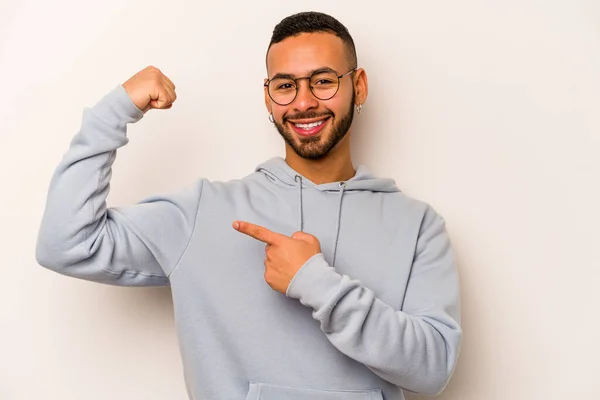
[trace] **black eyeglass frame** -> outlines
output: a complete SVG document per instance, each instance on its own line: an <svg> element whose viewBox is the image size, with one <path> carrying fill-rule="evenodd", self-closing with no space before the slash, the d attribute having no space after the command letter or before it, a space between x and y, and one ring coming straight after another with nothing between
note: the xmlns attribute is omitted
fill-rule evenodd
<svg viewBox="0 0 600 400"><path fill-rule="evenodd" d="M320 74L327 71L317 71L309 76L305 77L293 78L288 78L294 81L295 87L296 92L292 100L287 103L280 103L273 99L269 89L269 85L272 79L268 79L263 86L266 87L268 94L272 101L279 105L285 106L290 104L294 102L297 96L299 89L298 81L300 80L307 79L309 83L309 89L313 96L318 99L323 101L328 100L332 98L338 93L340 86L340 82L343 77L357 71L359 67L356 67L351 70L345 73L340 75L336 75L337 79L337 86L336 90L333 95L327 98L320 98L314 93L313 88L310 84L311 78L315 75ZM332 72L337 73L334 69L326 72ZM279 77L274 79L280 79Z"/></svg>

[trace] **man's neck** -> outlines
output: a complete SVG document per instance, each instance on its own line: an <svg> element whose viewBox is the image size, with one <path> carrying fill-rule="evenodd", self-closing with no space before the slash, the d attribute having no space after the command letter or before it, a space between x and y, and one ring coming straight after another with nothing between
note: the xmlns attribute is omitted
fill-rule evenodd
<svg viewBox="0 0 600 400"><path fill-rule="evenodd" d="M319 160L311 160L305 159L299 156L288 146L286 146L286 156L285 160L290 167L311 181L316 184L321 184L348 180L354 176L356 172L354 169L349 151L335 151L340 149L334 149L325 157Z"/></svg>

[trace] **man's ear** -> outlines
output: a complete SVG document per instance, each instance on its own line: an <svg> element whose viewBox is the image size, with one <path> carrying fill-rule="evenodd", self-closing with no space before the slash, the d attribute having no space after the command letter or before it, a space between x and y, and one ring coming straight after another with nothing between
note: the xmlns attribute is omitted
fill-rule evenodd
<svg viewBox="0 0 600 400"><path fill-rule="evenodd" d="M366 72L363 68L359 68L355 74L355 80L354 84L355 96L356 105L365 103L367 99L368 93L368 81Z"/></svg>

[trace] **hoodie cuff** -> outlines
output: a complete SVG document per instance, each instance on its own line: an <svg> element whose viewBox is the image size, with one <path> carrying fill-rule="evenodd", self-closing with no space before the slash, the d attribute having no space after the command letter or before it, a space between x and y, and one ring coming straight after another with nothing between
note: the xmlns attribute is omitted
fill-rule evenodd
<svg viewBox="0 0 600 400"><path fill-rule="evenodd" d="M114 127L122 127L124 124L137 122L142 119L144 115L143 111L139 109L131 99L122 85L119 85L114 88L92 107L93 112L106 123Z"/></svg>
<svg viewBox="0 0 600 400"><path fill-rule="evenodd" d="M336 294L343 277L332 267L326 262L322 253L318 253L310 258L301 268L296 274L290 283L286 292L286 296L298 299L303 305L311 307L316 310L320 309L332 297Z"/></svg>

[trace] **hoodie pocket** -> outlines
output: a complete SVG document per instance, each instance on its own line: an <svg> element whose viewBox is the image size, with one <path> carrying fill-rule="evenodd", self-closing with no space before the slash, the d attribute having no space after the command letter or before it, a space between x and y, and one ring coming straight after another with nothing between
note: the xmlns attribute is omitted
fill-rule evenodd
<svg viewBox="0 0 600 400"><path fill-rule="evenodd" d="M311 389L276 385L254 382L250 382L249 389L245 400L384 400L380 389L352 390L341 390Z"/></svg>

